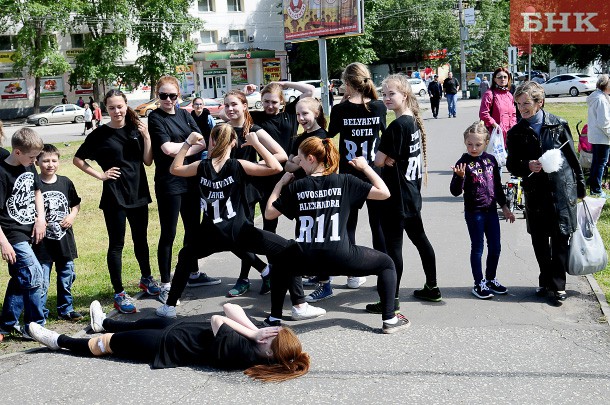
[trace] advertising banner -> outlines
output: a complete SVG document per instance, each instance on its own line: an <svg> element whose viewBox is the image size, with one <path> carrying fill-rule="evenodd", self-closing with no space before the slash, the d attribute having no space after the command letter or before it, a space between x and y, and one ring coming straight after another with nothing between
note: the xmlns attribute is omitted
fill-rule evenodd
<svg viewBox="0 0 610 405"><path fill-rule="evenodd" d="M178 78L180 82L180 90L183 95L189 95L193 93L195 88L194 79L194 73L190 71L186 71L178 75Z"/></svg>
<svg viewBox="0 0 610 405"><path fill-rule="evenodd" d="M535 44L610 44L610 2L595 0L591 1L569 0L510 0L510 42L514 45L520 45L520 48Z"/></svg>
<svg viewBox="0 0 610 405"><path fill-rule="evenodd" d="M279 58L274 58L272 59L263 59L262 61L264 84L268 84L270 82L275 81L279 81L281 78L281 62Z"/></svg>
<svg viewBox="0 0 610 405"><path fill-rule="evenodd" d="M63 77L41 77L40 94L40 98L51 97L60 97L64 94Z"/></svg>
<svg viewBox="0 0 610 405"><path fill-rule="evenodd" d="M231 70L231 82L233 86L238 85L243 85L248 84L247 69L246 67L232 67Z"/></svg>
<svg viewBox="0 0 610 405"><path fill-rule="evenodd" d="M27 88L25 79L2 79L0 82L0 99L27 99Z"/></svg>
<svg viewBox="0 0 610 405"><path fill-rule="evenodd" d="M75 94L80 95L93 94L93 83L89 82L83 82L79 84L78 84L75 91Z"/></svg>
<svg viewBox="0 0 610 405"><path fill-rule="evenodd" d="M339 36L349 34L361 34L363 29L363 0L283 0L283 8L285 40L289 41L293 40L297 41L312 40L322 36Z"/></svg>

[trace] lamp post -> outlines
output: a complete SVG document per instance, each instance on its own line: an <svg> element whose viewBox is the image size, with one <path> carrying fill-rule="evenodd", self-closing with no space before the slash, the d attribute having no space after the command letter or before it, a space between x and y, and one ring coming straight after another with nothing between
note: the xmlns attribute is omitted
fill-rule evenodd
<svg viewBox="0 0 610 405"><path fill-rule="evenodd" d="M461 79L462 99L467 99L467 95L466 66L465 58L464 39L465 27L463 23L463 16L462 18L463 11L463 7L462 0L459 0L458 7L459 5L459 18L460 40L460 71Z"/></svg>
<svg viewBox="0 0 610 405"><path fill-rule="evenodd" d="M531 23L528 29L529 38L528 51L528 81L530 81L531 80L532 62L531 63L532 55L532 41L531 34L532 30L531 27ZM536 9L532 6L528 6L525 10L526 13L531 14L535 13Z"/></svg>

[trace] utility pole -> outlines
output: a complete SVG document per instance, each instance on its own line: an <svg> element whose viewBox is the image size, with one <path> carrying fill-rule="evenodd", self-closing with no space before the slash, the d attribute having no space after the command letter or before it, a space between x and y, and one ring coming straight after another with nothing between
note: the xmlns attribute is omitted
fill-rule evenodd
<svg viewBox="0 0 610 405"><path fill-rule="evenodd" d="M466 68L464 42L467 36L467 29L464 24L463 19L463 7L462 0L459 0L459 18L460 40L460 71L461 81L462 99L467 99L467 91Z"/></svg>

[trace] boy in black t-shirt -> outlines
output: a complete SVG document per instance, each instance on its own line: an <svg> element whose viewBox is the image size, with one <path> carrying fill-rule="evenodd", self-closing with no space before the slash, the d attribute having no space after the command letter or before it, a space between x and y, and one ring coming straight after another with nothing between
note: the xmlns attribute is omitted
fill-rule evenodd
<svg viewBox="0 0 610 405"><path fill-rule="evenodd" d="M41 187L47 224L45 237L41 244L35 245L34 250L43 270L43 303L45 318L49 315L46 306L52 266L54 262L57 274L57 313L59 319L74 321L80 320L84 317L74 310L71 288L76 276L74 270L74 259L78 256L72 226L74 220L80 209L80 199L71 180L64 176L57 175L60 155L59 151L54 145L46 144L37 159L37 164L40 168Z"/></svg>
<svg viewBox="0 0 610 405"><path fill-rule="evenodd" d="M8 283L0 321L0 333L6 334L12 328L17 329L24 337L29 338L27 327L19 325L19 317L24 311L24 325L29 325L31 321L44 326L44 318L41 292L43 275L42 269L31 248L31 242L38 243L44 238L45 226L44 210L39 177L33 165L44 144L36 132L30 128L22 128L12 136L12 152L6 159L0 162L0 249L4 260L8 262L8 269L11 277Z"/></svg>

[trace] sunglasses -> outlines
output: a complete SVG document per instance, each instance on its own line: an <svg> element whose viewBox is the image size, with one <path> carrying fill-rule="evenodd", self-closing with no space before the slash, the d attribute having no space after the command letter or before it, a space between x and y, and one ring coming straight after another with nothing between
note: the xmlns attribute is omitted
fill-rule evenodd
<svg viewBox="0 0 610 405"><path fill-rule="evenodd" d="M203 106L203 104L201 103L196 103L192 105L196 106Z"/></svg>
<svg viewBox="0 0 610 405"><path fill-rule="evenodd" d="M499 80L508 79L508 76L496 76L496 79L501 79Z"/></svg>
<svg viewBox="0 0 610 405"><path fill-rule="evenodd" d="M178 98L178 94L174 93L166 93L160 92L159 94L159 98L162 100L167 100L168 96L170 100L174 101Z"/></svg>

